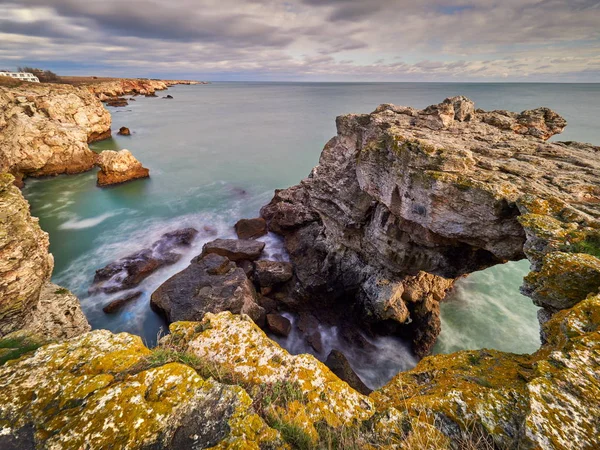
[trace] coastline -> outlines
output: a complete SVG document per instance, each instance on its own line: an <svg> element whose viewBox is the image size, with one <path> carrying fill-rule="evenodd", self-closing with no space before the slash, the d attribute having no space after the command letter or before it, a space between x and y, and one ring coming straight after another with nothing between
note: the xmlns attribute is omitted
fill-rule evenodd
<svg viewBox="0 0 600 450"><path fill-rule="evenodd" d="M411 395L408 416L414 418L424 414L428 417L450 417L453 424L459 427L459 434L469 426L470 421L482 420L477 416L478 408L491 407L486 412L495 424L509 422L526 429L527 436L518 436L526 442L537 435L565 443L559 425L552 424L557 429L549 429L543 421L560 409L560 405L549 404L536 390L545 388L560 398L565 394L556 391L562 382L577 386L586 386L586 378L579 383L575 378L586 364L597 364L596 360L583 354L582 345L596 345L597 323L591 319L599 307L600 298L593 296L586 300L579 298L577 304L557 314L542 326L546 337L544 346L532 356L516 357L499 352L474 351L430 357L422 361L414 370L400 374L393 382L368 398L355 397L372 406L361 409L352 404L336 409L341 415L344 411L356 412L358 418L373 417L372 407L386 417L378 419L380 424L400 423L404 420L400 412L408 400L399 390L408 389ZM569 228L570 221L564 217L564 211L546 200L522 204L527 210L522 223L531 242L530 251L549 246L548 241L561 248L566 244L559 228ZM213 323L214 331L206 330L200 332L176 325L174 334L181 333L190 349L197 349L196 334L202 334L204 338L223 339L228 335L221 324L249 333L260 341L260 331L247 330L248 325L226 315L208 318L204 323ZM531 276L529 283L553 286L553 280L561 275L547 268L544 272L542 261L546 254L532 254L533 263L538 266L540 275ZM561 351L577 359L579 366L570 370L551 367L558 358L552 354ZM522 405L533 404L543 410L537 416L530 414L524 418L514 416ZM491 434L488 426L486 430L496 442L511 444L507 439L515 429L503 429L496 435ZM448 394L450 388L453 396L458 394L465 409L464 420L454 414L455 400ZM119 82L120 86L111 84L101 90L91 90L97 96L126 90ZM517 397L516 404L493 404L502 401L497 396L507 392ZM587 402L586 407L593 411L597 406L589 395L578 391ZM217 364L221 361L214 352L209 351L202 355ZM573 263L577 272L581 267L578 257L565 257L569 264ZM506 377L496 377L489 374L499 369L506 372ZM147 84L135 84L137 92L150 89ZM293 382L304 383L311 379L289 377ZM555 379L556 384L549 387L544 384L544 379ZM471 391L483 396L483 401L473 398ZM425 385L418 380L425 376L429 381ZM585 417L579 415L576 420L585 423ZM305 405L306 410L311 414L311 405ZM344 390L347 395L355 395ZM577 433L585 433L580 428ZM579 220L578 225L585 228ZM80 345L74 341L71 345Z"/></svg>

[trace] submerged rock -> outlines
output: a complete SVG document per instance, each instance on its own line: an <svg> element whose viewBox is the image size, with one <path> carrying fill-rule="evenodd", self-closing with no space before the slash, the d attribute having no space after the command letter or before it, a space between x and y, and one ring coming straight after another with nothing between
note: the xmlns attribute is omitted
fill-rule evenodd
<svg viewBox="0 0 600 450"><path fill-rule="evenodd" d="M110 303L103 307L103 312L107 314L111 314L116 312L132 301L138 298L142 295L142 291L137 291L132 293L128 294L122 296L117 299L111 301Z"/></svg>
<svg viewBox="0 0 600 450"><path fill-rule="evenodd" d="M216 239L216 240L209 242L203 246L202 255L215 254L223 256L234 262L245 260L252 261L257 260L260 256L265 246L265 243L253 240L243 239Z"/></svg>
<svg viewBox="0 0 600 450"><path fill-rule="evenodd" d="M121 127L118 132L117 134L124 136L130 136L131 134L129 128L125 127Z"/></svg>
<svg viewBox="0 0 600 450"><path fill-rule="evenodd" d="M114 107L121 107L128 106L128 101L126 100L128 99L116 97L118 98L110 98L104 101L107 106Z"/></svg>
<svg viewBox="0 0 600 450"><path fill-rule="evenodd" d="M255 239L262 236L267 234L267 228L266 221L262 218L256 218L252 219L240 219L235 225L235 230L237 235L239 239Z"/></svg>
<svg viewBox="0 0 600 450"><path fill-rule="evenodd" d="M106 186L125 182L140 178L145 178L149 177L149 170L143 166L128 150L124 149L119 151L105 150L99 154L96 163L100 169L97 176L97 182L98 186Z"/></svg>
<svg viewBox="0 0 600 450"><path fill-rule="evenodd" d="M103 268L96 271L93 283L90 292L101 291L109 293L129 289L138 285L147 277L163 266L173 264L181 258L181 254L174 252L179 248L190 246L197 234L197 230L190 227L163 234L160 239L153 243L151 248L142 250L109 264Z"/></svg>
<svg viewBox="0 0 600 450"><path fill-rule="evenodd" d="M246 314L259 324L264 324L265 316L264 309L258 305L256 292L242 269L238 268L235 263L223 256L215 254L197 256L186 269L173 276L163 283L151 296L151 307L156 311L165 316L168 322L201 320L206 313L217 313L223 311L230 311L237 314L242 313Z"/></svg>

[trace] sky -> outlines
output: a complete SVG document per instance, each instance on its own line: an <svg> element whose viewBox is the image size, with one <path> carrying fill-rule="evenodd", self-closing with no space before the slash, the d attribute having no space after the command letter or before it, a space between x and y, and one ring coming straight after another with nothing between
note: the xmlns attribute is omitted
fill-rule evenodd
<svg viewBox="0 0 600 450"><path fill-rule="evenodd" d="M322 81L403 81L496 82L501 81L600 82L600 0L185 0L0 0L0 69L14 70L18 66L33 66L52 70L60 74L110 76L188 78L209 80Z"/></svg>

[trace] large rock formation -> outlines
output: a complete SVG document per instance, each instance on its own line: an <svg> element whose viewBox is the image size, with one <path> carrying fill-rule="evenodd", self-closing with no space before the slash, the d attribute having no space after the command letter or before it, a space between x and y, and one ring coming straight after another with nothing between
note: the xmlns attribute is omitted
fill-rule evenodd
<svg viewBox="0 0 600 450"><path fill-rule="evenodd" d="M100 153L97 157L96 165L101 169L97 175L97 184L102 187L122 183L136 179L149 177L149 169L143 167L141 163L133 156L129 150L124 149L119 151L106 150Z"/></svg>
<svg viewBox="0 0 600 450"><path fill-rule="evenodd" d="M533 243L519 219L526 195L552 199L568 206L569 216L582 223L599 217L600 149L589 145L570 143L548 143L544 140L566 127L566 121L546 107L517 114L501 111L476 111L472 102L464 97L455 97L422 110L381 104L372 114L337 117L338 135L329 141L322 152L319 164L301 184L276 193L272 201L260 211L271 231L282 234L295 269L295 297L304 302L342 297L360 309L365 320L380 324L385 328L412 337L416 354L424 355L430 350L439 331L438 304L456 277L505 261L521 259L541 243ZM538 304L557 309L558 303L540 299L536 293ZM580 264L595 270L583 257L579 257ZM541 275L528 284L542 285Z"/></svg>
<svg viewBox="0 0 600 450"><path fill-rule="evenodd" d="M39 226L37 218L31 217L28 204L18 189L13 184L14 178L8 174L0 174L0 261L0 338L21 330L42 340L63 339L75 336L89 330L89 325L82 312L78 300L69 291L49 282L53 268L53 257L48 252L48 236Z"/></svg>
<svg viewBox="0 0 600 450"><path fill-rule="evenodd" d="M89 142L110 137L111 116L98 99L85 88L62 85L27 83L16 88L0 87L0 172L10 172L19 180L25 176L53 175L63 173L75 173L88 170L93 167L95 154L87 147Z"/></svg>
<svg viewBox="0 0 600 450"><path fill-rule="evenodd" d="M67 342L45 346L31 356L0 367L0 448L10 450L104 448L137 449L244 448L281 448L281 439L278 432L268 427L252 408L252 400L241 387L224 385L213 380L200 377L194 369L179 363L160 364L154 367L151 351L146 348L139 337L123 333L115 335L103 330L89 333Z"/></svg>
<svg viewBox="0 0 600 450"><path fill-rule="evenodd" d="M186 85L205 84L202 82L187 80L153 80L152 79L112 79L96 81L90 79L81 82L87 89L99 98L103 100L108 100L109 98L132 94L154 96L156 91L168 89L169 86L178 85ZM75 76L72 80L78 80Z"/></svg>

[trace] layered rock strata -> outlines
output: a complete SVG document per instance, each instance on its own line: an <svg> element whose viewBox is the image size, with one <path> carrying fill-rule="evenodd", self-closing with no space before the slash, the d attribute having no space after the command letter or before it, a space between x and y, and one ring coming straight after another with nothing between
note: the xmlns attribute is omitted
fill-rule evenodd
<svg viewBox="0 0 600 450"><path fill-rule="evenodd" d="M548 143L544 140L564 129L566 121L545 107L520 113L475 110L474 103L463 97L455 97L422 110L383 104L370 114L337 117L338 135L329 141L322 152L319 164L301 184L275 193L273 200L261 210L270 230L285 237L285 244L294 265L296 297L299 303L341 297L359 310L365 320L412 339L416 353L422 356L429 352L439 331L438 305L455 278L505 261L522 259L543 244L534 240L520 221L528 198L554 198L569 210L567 216L580 223L598 218L600 174L599 149L589 145L573 143ZM557 309L559 305L537 295L537 304ZM541 284L541 275L527 284ZM580 266L592 264L579 257Z"/></svg>
<svg viewBox="0 0 600 450"><path fill-rule="evenodd" d="M89 330L89 325L82 312L78 300L67 290L49 282L54 265L52 256L48 251L49 243L47 234L41 230L37 218L31 217L28 204L19 190L13 185L14 179L10 174L0 174L0 337L4 337L18 331L35 336L42 340L63 339L70 338Z"/></svg>

